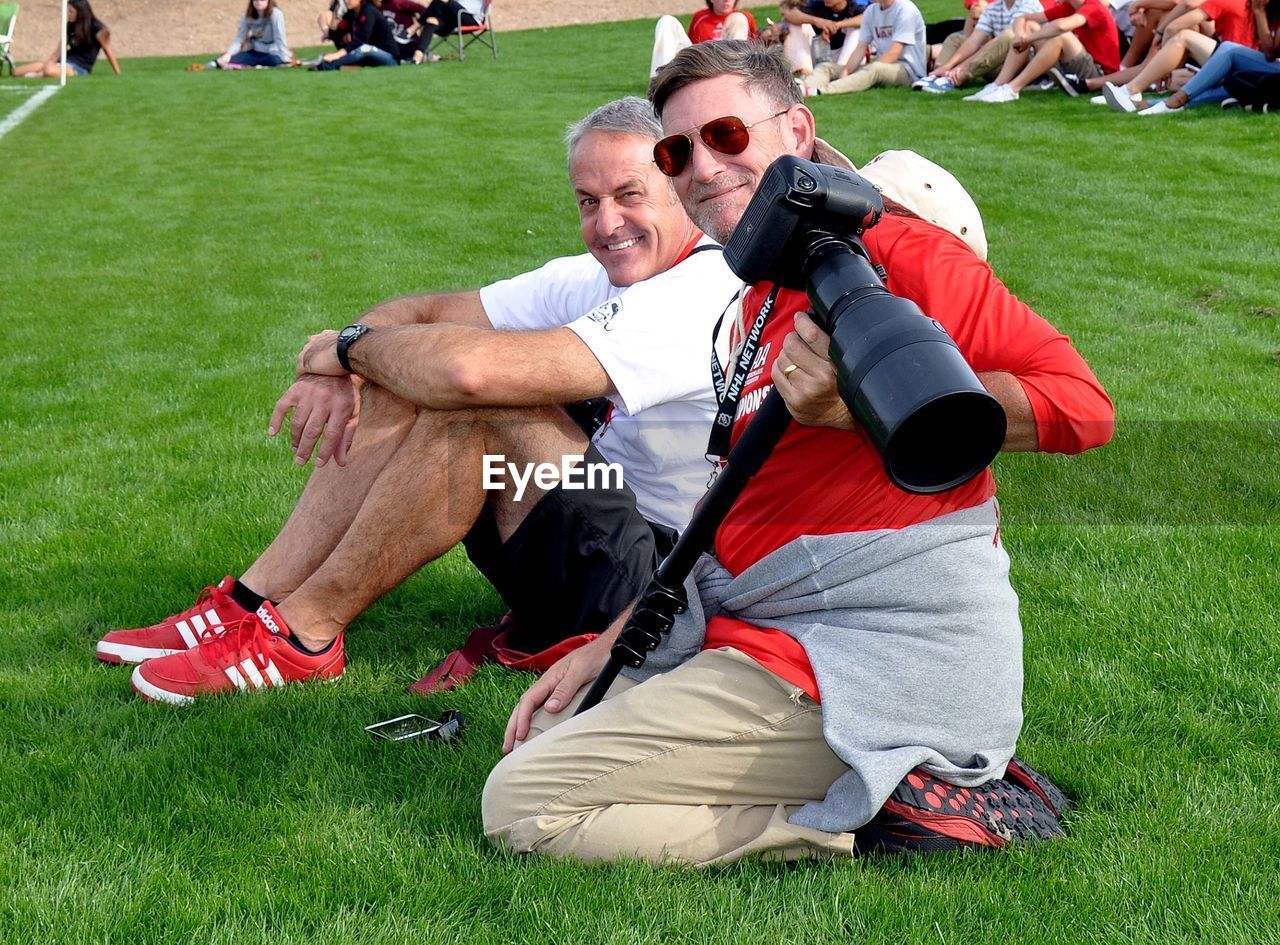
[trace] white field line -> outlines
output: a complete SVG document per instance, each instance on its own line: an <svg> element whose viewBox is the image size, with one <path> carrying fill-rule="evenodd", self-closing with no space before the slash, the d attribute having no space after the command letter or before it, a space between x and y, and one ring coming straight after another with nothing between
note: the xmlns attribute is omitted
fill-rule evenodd
<svg viewBox="0 0 1280 945"><path fill-rule="evenodd" d="M46 86L33 94L30 98L3 119L0 123L0 139L16 127L31 113L58 91L59 86Z"/></svg>

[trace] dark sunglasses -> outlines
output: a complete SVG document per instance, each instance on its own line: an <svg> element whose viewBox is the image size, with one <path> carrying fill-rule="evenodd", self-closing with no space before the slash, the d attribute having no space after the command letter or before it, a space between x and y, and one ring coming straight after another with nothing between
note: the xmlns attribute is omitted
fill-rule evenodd
<svg viewBox="0 0 1280 945"><path fill-rule="evenodd" d="M734 116L727 116L713 119L696 129L698 135L707 147L721 154L734 155L744 152L750 143L749 130L753 127L781 116L790 111L789 107L772 115L749 124ZM691 158L694 145L691 131L675 134L662 139L655 144L653 151L655 162L660 172L669 177L678 177L686 168Z"/></svg>

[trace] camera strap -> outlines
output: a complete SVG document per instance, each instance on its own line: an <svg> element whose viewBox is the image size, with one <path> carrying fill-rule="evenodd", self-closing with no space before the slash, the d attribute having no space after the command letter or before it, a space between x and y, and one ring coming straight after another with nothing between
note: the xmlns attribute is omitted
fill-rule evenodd
<svg viewBox="0 0 1280 945"><path fill-rule="evenodd" d="M716 416L708 442L707 460L718 467L721 458L728 455L733 425L746 377L755 358L764 327L773 308L781 287L775 285L766 298L743 343L737 358L733 362L732 374L727 379L715 352L715 343L728 309L723 312L713 328L711 352L711 369L714 388L719 401Z"/></svg>

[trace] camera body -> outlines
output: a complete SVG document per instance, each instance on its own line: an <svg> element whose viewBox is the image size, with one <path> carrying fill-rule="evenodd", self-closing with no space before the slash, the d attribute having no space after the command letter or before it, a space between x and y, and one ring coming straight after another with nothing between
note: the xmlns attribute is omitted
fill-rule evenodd
<svg viewBox="0 0 1280 945"><path fill-rule="evenodd" d="M806 289L804 260L812 233L826 233L846 237L852 250L867 255L856 238L878 222L883 211L883 199L874 186L855 173L826 165L820 165L788 155L777 159L769 169L725 247L725 257L732 271L746 282L771 281L790 289Z"/></svg>
<svg viewBox="0 0 1280 945"><path fill-rule="evenodd" d="M880 453L889 479L905 491L925 494L946 491L972 479L990 464L1003 444L1008 421L999 402L986 391L943 326L920 311L914 302L889 294L870 262L860 234L878 223L884 207L880 193L856 173L786 155L772 163L724 250L730 270L747 282L768 281L807 293L816 322L832 337L828 354L835 365L839 394Z"/></svg>

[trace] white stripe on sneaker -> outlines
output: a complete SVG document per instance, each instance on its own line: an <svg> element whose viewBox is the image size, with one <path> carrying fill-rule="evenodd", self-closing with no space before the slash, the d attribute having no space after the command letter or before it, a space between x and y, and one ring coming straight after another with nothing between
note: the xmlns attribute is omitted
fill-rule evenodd
<svg viewBox="0 0 1280 945"><path fill-rule="evenodd" d="M191 619L191 626L197 635L207 629L207 625L201 617L200 615L193 615Z"/></svg>
<svg viewBox="0 0 1280 945"><path fill-rule="evenodd" d="M191 628L186 620L181 620L176 623L176 627L181 635L183 640L189 648L195 648L198 644L198 640L192 632Z"/></svg>
<svg viewBox="0 0 1280 945"><path fill-rule="evenodd" d="M131 679L132 688L143 697L151 701L179 705L187 705L192 703L196 700L192 697L167 691L152 684L142 675L142 667L140 666L134 669Z"/></svg>
<svg viewBox="0 0 1280 945"><path fill-rule="evenodd" d="M262 689L266 684L252 658L247 658L240 664L240 668L248 678L255 689Z"/></svg>
<svg viewBox="0 0 1280 945"><path fill-rule="evenodd" d="M248 686L246 681L235 666L229 666L223 671L229 680L240 690L245 690Z"/></svg>
<svg viewBox="0 0 1280 945"><path fill-rule="evenodd" d="M204 617L210 626L215 627L222 625L223 621L214 609L211 608L205 612Z"/></svg>
<svg viewBox="0 0 1280 945"><path fill-rule="evenodd" d="M284 684L284 680L281 674L278 670L273 661L268 660L266 667L266 673L272 684L278 686Z"/></svg>
<svg viewBox="0 0 1280 945"><path fill-rule="evenodd" d="M99 659L105 662L116 662L137 664L149 659L162 657L185 651L160 648L141 647L107 641L99 641L96 648L96 652Z"/></svg>

